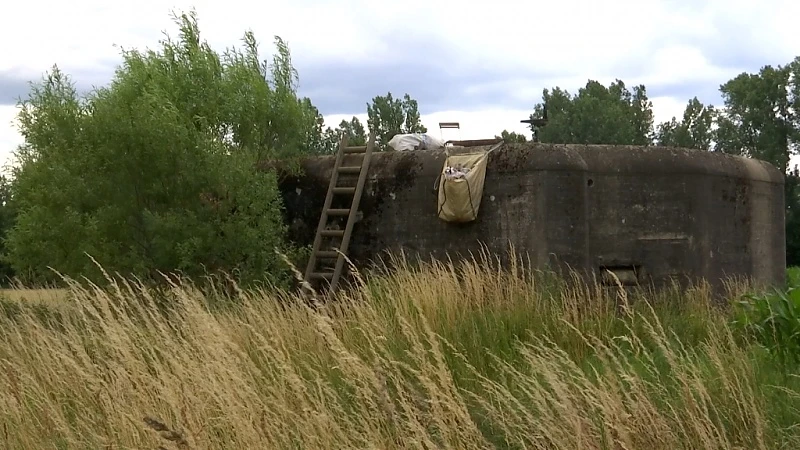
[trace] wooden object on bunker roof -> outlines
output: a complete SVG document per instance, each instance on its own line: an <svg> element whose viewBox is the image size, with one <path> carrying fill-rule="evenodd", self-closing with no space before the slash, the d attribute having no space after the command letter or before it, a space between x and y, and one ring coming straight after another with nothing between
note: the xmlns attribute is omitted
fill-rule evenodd
<svg viewBox="0 0 800 450"><path fill-rule="evenodd" d="M349 147L347 135L343 134L336 156L328 190L321 214L315 237L305 273L303 286L305 290L318 282L328 282L328 291L332 293L336 290L344 270L344 265L353 229L359 214L358 210L369 168L372 154L375 148L375 134L372 133L366 146ZM337 219L347 218L343 230L340 224L328 222L330 218ZM355 186L342 186L340 182L352 181L356 177ZM331 241L330 248L322 244L327 240ZM328 261L327 266L322 263Z"/></svg>
<svg viewBox="0 0 800 450"><path fill-rule="evenodd" d="M444 141L444 129L455 129L459 130L459 135L460 133L460 123L458 122L439 122L440 136ZM445 142L445 145L447 145L447 142Z"/></svg>
<svg viewBox="0 0 800 450"><path fill-rule="evenodd" d="M488 146L498 144L504 140L500 138L493 138L491 139L462 140L455 140L447 141L446 144L452 144L453 146L466 147L471 147Z"/></svg>

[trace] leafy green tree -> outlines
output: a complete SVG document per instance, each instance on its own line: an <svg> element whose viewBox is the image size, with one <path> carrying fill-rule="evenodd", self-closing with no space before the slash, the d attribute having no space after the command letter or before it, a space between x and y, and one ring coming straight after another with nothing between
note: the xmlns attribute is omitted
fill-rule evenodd
<svg viewBox="0 0 800 450"><path fill-rule="evenodd" d="M546 103L548 114L548 124L539 130L539 141L546 143L608 144L623 145L651 145L653 138L653 117L652 104L643 85L635 86L632 93L621 80L617 80L606 87L594 80L589 80L586 85L574 96L559 87L543 90L543 102L536 105L531 119L542 119Z"/></svg>
<svg viewBox="0 0 800 450"><path fill-rule="evenodd" d="M366 133L363 125L358 118L354 116L350 121L344 120L340 122L339 126L334 129L328 127L322 134L321 141L316 148L318 150L313 153L322 154L332 154L337 151L341 137L346 133L348 137L348 145L355 146L366 145L367 139Z"/></svg>
<svg viewBox="0 0 800 450"><path fill-rule="evenodd" d="M525 143L527 140L526 136L519 134L515 132L510 132L507 130L503 130L499 136L495 136L496 139L502 139L508 143Z"/></svg>
<svg viewBox="0 0 800 450"><path fill-rule="evenodd" d="M7 255L5 241L8 232L13 226L16 221L16 212L12 198L12 181L4 175L0 175L0 286L7 287L15 276L15 272L7 259Z"/></svg>
<svg viewBox="0 0 800 450"><path fill-rule="evenodd" d="M785 192L786 214L785 219L786 235L786 264L789 266L800 266L800 171L796 165L793 169L789 171L785 180Z"/></svg>
<svg viewBox="0 0 800 450"><path fill-rule="evenodd" d="M789 105L789 110L792 114L790 120L793 129L792 138L792 146L790 150L795 155L800 153L800 55L787 65L787 70L789 73L788 80L788 84L786 88L787 94L787 101Z"/></svg>
<svg viewBox="0 0 800 450"><path fill-rule="evenodd" d="M781 67L764 66L757 74L743 73L723 84L720 89L725 107L718 116L715 149L726 153L748 156L770 162L786 173L791 155L797 153L798 134L796 110L793 105L796 101L791 94L796 88L797 81L790 83L793 68L798 64L796 59L794 64Z"/></svg>
<svg viewBox="0 0 800 450"><path fill-rule="evenodd" d="M789 172L785 181L786 191L785 195L786 203L786 229L787 265L794 266L800 266L800 170L796 164ZM792 137L790 145L790 153L796 156L800 151L800 97L800 57L796 57L788 66L789 73L787 91L789 104L793 113L792 118Z"/></svg>
<svg viewBox="0 0 800 450"><path fill-rule="evenodd" d="M299 101L302 113L301 129L305 131L306 135L302 147L303 153L310 154L326 153L327 135L323 130L324 118L317 108L313 105L310 99L305 97Z"/></svg>
<svg viewBox="0 0 800 450"><path fill-rule="evenodd" d="M343 120L340 124L337 130L342 133L347 133L349 145L358 146L366 145L368 139L364 126L357 117L354 116L350 121Z"/></svg>
<svg viewBox="0 0 800 450"><path fill-rule="evenodd" d="M336 152L338 148L341 135L339 128L334 129L327 127L323 133L322 141L317 149L315 153L321 155L325 155L332 154Z"/></svg>
<svg viewBox="0 0 800 450"><path fill-rule="evenodd" d="M656 145L706 150L710 150L713 136L713 125L716 111L712 105L706 106L695 97L687 103L682 120L678 122L674 116L670 121L659 124L656 129Z"/></svg>
<svg viewBox="0 0 800 450"><path fill-rule="evenodd" d="M258 47L252 33L245 33L243 50L232 49L220 56L202 41L194 14L174 18L180 29L179 40L164 39L158 51L123 50L123 62L109 85L79 99L72 82L56 67L32 90L18 117L25 143L17 151L19 166L15 169L13 191L18 220L6 239L8 257L17 273L27 273L31 281L47 281L55 278L49 267L69 276L103 282L103 275L91 258L108 271L157 281L159 273L179 271L191 276L218 271L232 272L243 284L263 279L280 282L284 270L273 249L287 247L275 172L255 170L256 162L271 158L292 158L303 154L314 142L319 116L308 100L296 98L296 76L286 44L276 36L277 51L270 65L258 59Z"/></svg>
<svg viewBox="0 0 800 450"><path fill-rule="evenodd" d="M395 134L426 133L428 128L422 125L417 101L413 99L406 93L402 99L394 99L390 92L386 96L373 97L372 104L367 104L368 126L371 133L375 133L377 148L383 151L387 149L388 143Z"/></svg>

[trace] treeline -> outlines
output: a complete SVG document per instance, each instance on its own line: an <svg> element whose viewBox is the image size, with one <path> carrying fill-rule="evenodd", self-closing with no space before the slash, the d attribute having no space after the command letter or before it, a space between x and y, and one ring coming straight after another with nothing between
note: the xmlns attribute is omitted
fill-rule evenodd
<svg viewBox="0 0 800 450"><path fill-rule="evenodd" d="M288 282L288 269L275 250L297 258L304 251L287 242L276 170L257 169L257 163L279 159L283 170L298 171L297 159L303 155L334 152L340 133L347 133L352 144L365 144L368 130L374 132L380 150L395 134L425 132L417 102L408 95L395 99L391 93L373 98L367 105L367 126L355 118L323 130L323 118L310 99L297 96L297 77L287 45L276 37L276 52L270 62L260 61L254 35L245 33L243 48L217 53L202 41L194 13L175 18L180 30L177 39L162 40L157 51L126 50L110 84L79 97L71 80L56 67L33 87L17 118L25 142L16 152L17 163L10 179L0 178L1 276L32 284L57 283L61 275L103 283L105 273L133 275L144 281L159 281L167 273L180 273L194 278L225 271L244 285L265 282L282 285ZM620 80L607 87L591 80L575 96L559 88L544 91L543 102L535 107L531 117L541 117L546 102L549 124L538 132L542 142L671 145L740 154L764 159L787 171L788 155L796 151L800 126L796 112L798 60L784 67L765 67L759 74L743 74L722 86L725 108L717 110L692 98L683 117L654 127L652 106L642 85L630 92ZM787 181L787 241L790 263L798 263L797 173ZM525 141L522 135L505 131L500 134L509 141Z"/></svg>

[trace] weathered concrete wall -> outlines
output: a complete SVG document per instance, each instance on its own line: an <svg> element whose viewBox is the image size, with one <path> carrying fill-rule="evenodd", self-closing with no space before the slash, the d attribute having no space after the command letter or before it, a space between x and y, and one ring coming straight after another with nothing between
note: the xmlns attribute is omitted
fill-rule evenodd
<svg viewBox="0 0 800 450"><path fill-rule="evenodd" d="M403 249L407 255L441 258L480 252L481 242L493 252L504 255L510 242L539 266L554 264L599 273L601 267L636 268L640 282L660 284L672 278L682 281L704 277L716 285L727 276L747 276L766 283L783 282L785 269L783 176L774 166L758 161L721 154L680 149L589 145L506 144L489 156L484 194L478 220L467 224L446 223L437 218L437 195L434 186L446 158L442 150L374 153L365 195L360 206L364 216L355 228L349 254L356 264L364 264L387 250ZM293 240L306 245L312 243L331 174L333 156L306 160L304 178L283 181L282 188Z"/></svg>

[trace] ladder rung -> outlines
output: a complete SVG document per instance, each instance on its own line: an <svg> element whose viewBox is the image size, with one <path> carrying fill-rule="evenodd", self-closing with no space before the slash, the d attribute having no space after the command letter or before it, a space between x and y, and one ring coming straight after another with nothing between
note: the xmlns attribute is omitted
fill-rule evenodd
<svg viewBox="0 0 800 450"><path fill-rule="evenodd" d="M333 216L346 216L350 214L350 209L328 209L326 214Z"/></svg>
<svg viewBox="0 0 800 450"><path fill-rule="evenodd" d="M310 276L311 279L328 279L328 280L332 279L333 275L333 273L327 272L325 273L311 273Z"/></svg>
<svg viewBox="0 0 800 450"><path fill-rule="evenodd" d="M356 187L334 187L333 189L333 193L336 194L348 194L352 195L355 194Z"/></svg>
<svg viewBox="0 0 800 450"><path fill-rule="evenodd" d="M325 237L343 237L344 233L344 230L323 230L322 232L321 230L321 235Z"/></svg>
<svg viewBox="0 0 800 450"><path fill-rule="evenodd" d="M314 254L319 258L336 258L340 255L339 252L333 251L318 251Z"/></svg>
<svg viewBox="0 0 800 450"><path fill-rule="evenodd" d="M359 166L349 166L347 167L339 167L338 172L341 173L353 174L357 174L361 172L361 167Z"/></svg>
<svg viewBox="0 0 800 450"><path fill-rule="evenodd" d="M348 154L366 153L366 146L347 146L349 147L344 147L343 152L343 153Z"/></svg>

